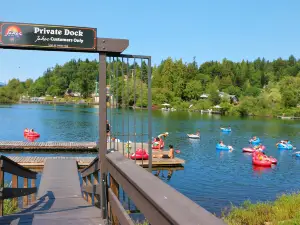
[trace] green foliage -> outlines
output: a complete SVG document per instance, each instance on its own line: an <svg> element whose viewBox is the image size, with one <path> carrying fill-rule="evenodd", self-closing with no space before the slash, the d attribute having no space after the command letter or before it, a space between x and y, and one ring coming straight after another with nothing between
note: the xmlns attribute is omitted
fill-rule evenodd
<svg viewBox="0 0 300 225"><path fill-rule="evenodd" d="M228 215L223 211L223 217L225 222L230 225L263 225L267 222L270 222L270 224L299 224L300 220L300 215L299 211L300 203L300 193L294 193L289 195L283 195L278 198L273 202L260 202L253 204L249 201L244 202L244 204L240 207L235 207L234 205Z"/></svg>
<svg viewBox="0 0 300 225"><path fill-rule="evenodd" d="M230 114L268 116L276 116L282 113L295 115L300 110L296 109L300 102L300 61L291 56L286 60L279 58L272 62L259 58L252 62L244 61L236 63L226 59L221 62L213 61L205 62L199 67L194 59L191 63L185 63L181 60L175 60L168 58L152 68L152 104L160 106L164 103L168 103L178 109L189 109L190 104L194 105L190 109L195 110L208 109L221 103L223 113ZM95 83L98 77L98 61L71 60L63 65L57 65L53 68L48 68L43 75L34 81L29 79L24 82L14 79L10 80L7 86L0 88L0 102L9 103L17 102L21 96L42 96L51 95L47 99L57 96L57 101L63 98L66 91L70 89L74 92L80 92L82 97L89 100L95 89ZM147 106L148 68L143 60L140 66L136 63L128 65L124 62L118 61L107 63L107 84L111 86L111 93L120 105L143 107ZM230 95L236 95L239 99L239 105L230 104L228 95L225 100L219 96L220 92L224 92ZM208 99L204 100L199 98L203 94L208 94ZM135 73L136 79L132 78Z"/></svg>

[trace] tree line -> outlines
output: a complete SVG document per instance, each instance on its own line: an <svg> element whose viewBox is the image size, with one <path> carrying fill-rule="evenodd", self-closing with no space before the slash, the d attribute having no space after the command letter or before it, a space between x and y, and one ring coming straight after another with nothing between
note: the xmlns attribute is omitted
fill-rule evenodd
<svg viewBox="0 0 300 225"><path fill-rule="evenodd" d="M300 84L300 60L291 55L288 59L279 58L270 62L261 57L253 61L234 62L224 58L221 62L215 61L209 61L198 65L195 59L191 62L185 63L181 60L165 59L158 65L152 67L151 87L153 104L159 106L163 103L170 103L174 108L198 110L211 108L216 105L221 105L223 113L245 115L258 115L269 116L281 114L298 114L297 106L300 100L299 90ZM24 82L14 79L10 80L7 86L0 88L0 102L10 103L18 101L20 95L39 96L63 96L67 89L81 93L83 98L89 98L95 89L95 83L98 78L98 62L86 60L72 60L62 65L57 65L53 68L48 68L41 77L34 81L29 79ZM137 106L147 106L148 69L146 62L128 64L117 59L116 61L107 63L107 84L111 84L111 90L116 100L120 105ZM238 97L239 105L230 104L230 99L220 97L218 92L224 92ZM204 93L208 95L208 99L203 99L199 97ZM136 78L131 77L132 73L136 74ZM126 74L125 79L122 75Z"/></svg>

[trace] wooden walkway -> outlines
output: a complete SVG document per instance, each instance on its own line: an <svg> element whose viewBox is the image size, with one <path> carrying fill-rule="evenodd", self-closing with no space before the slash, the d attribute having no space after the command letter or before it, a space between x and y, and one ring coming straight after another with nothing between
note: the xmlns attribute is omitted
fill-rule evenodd
<svg viewBox="0 0 300 225"><path fill-rule="evenodd" d="M26 224L61 225L69 224L80 225L84 224L97 225L104 225L104 222L101 217L101 211L97 208L90 205L83 199L80 186L76 160L68 159L63 160L61 159L48 159L45 164L38 192L38 199L36 203L20 213L0 218L0 224Z"/></svg>
<svg viewBox="0 0 300 225"><path fill-rule="evenodd" d="M77 150L92 152L97 152L97 146L96 142L34 142L14 141L0 141L0 151L14 150L15 151L25 151L40 150L49 151L53 150L57 151L60 150L64 151L68 150L79 151Z"/></svg>

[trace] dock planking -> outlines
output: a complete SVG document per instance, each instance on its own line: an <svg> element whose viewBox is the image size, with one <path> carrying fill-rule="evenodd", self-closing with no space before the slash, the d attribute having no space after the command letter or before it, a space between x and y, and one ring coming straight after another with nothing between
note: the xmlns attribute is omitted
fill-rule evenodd
<svg viewBox="0 0 300 225"><path fill-rule="evenodd" d="M65 151L67 150L72 151L78 151L93 152L97 152L97 146L96 142L49 142L36 142L14 141L0 141L0 151L30 151L34 150L55 151L60 151L58 150Z"/></svg>
<svg viewBox="0 0 300 225"><path fill-rule="evenodd" d="M21 212L12 215L6 216L0 218L0 224L50 224L86 224L95 225L104 224L101 214L101 210L91 205L82 198L81 190L76 160L70 159L48 159L45 164L37 196L37 202L32 205L28 208L21 210Z"/></svg>
<svg viewBox="0 0 300 225"><path fill-rule="evenodd" d="M76 161L78 165L79 168L83 168L89 165L95 158L96 157L74 157L52 156L41 157L35 156L36 157L28 156L6 156L9 158L22 166L29 168L43 168L47 159L71 159ZM185 160L178 158L175 157L174 159L169 159L153 158L152 165L152 167L174 167L183 166L184 163L185 165ZM136 160L136 164L141 166L144 167L148 167L148 160Z"/></svg>

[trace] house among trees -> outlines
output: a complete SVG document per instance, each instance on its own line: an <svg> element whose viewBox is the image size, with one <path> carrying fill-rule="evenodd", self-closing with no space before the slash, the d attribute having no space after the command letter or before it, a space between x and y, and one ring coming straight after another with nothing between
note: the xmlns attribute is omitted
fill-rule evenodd
<svg viewBox="0 0 300 225"><path fill-rule="evenodd" d="M81 93L77 92L73 92L71 89L67 89L65 93L65 96L74 97L81 97Z"/></svg>

